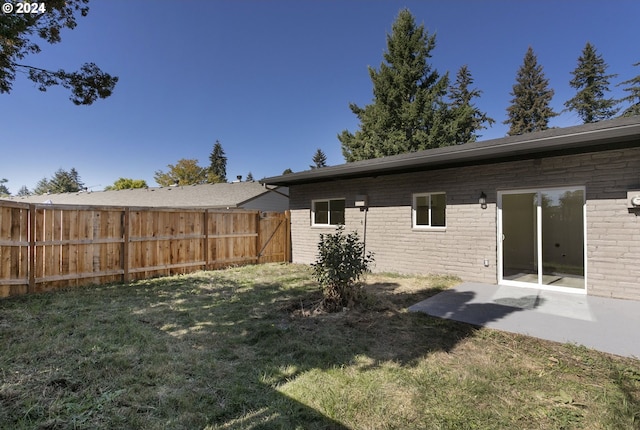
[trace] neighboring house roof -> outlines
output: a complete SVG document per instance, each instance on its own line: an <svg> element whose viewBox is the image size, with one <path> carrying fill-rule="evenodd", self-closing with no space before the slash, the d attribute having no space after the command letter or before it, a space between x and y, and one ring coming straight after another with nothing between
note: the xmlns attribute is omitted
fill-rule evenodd
<svg viewBox="0 0 640 430"><path fill-rule="evenodd" d="M520 135L427 150L319 168L301 172L266 178L261 181L266 184L277 185L289 185L328 181L340 179L364 177L424 170L432 170L459 166L483 164L522 159L540 158L548 156L599 151L624 147L640 146L640 116L635 116L570 127L552 129Z"/></svg>
<svg viewBox="0 0 640 430"><path fill-rule="evenodd" d="M197 207L220 208L242 208L245 204L269 193L277 193L288 198L288 189L284 187L270 188L257 182L236 182L232 183L224 183L132 189L105 191L88 191L69 193L7 197L3 199L18 202L110 206L157 207Z"/></svg>

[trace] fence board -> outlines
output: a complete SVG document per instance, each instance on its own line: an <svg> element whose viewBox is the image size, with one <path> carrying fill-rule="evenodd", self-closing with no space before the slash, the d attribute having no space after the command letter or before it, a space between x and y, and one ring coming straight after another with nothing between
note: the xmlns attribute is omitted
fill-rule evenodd
<svg viewBox="0 0 640 430"><path fill-rule="evenodd" d="M20 204L9 204L0 206L0 278L4 279L4 282L0 282L0 297L6 297L12 295L26 293L28 284L28 252L29 248L28 235L28 205Z"/></svg>

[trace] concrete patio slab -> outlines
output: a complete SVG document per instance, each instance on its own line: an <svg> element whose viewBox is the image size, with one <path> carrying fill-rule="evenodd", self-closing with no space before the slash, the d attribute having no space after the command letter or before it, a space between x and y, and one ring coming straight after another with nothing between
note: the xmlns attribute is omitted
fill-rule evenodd
<svg viewBox="0 0 640 430"><path fill-rule="evenodd" d="M640 302L591 296L581 294L563 293L537 289L475 283L464 283L443 292L410 307L410 311L423 312L436 317L445 318L480 326L527 335L543 339L565 343L572 343L605 352L622 356L640 358Z"/></svg>

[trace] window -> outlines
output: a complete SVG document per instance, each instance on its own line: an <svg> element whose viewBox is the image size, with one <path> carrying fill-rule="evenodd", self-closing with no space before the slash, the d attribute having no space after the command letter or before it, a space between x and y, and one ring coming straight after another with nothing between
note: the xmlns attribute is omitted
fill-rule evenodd
<svg viewBox="0 0 640 430"><path fill-rule="evenodd" d="M430 193L428 194L413 194L413 206L412 211L413 227L416 228L446 227L446 193Z"/></svg>
<svg viewBox="0 0 640 430"><path fill-rule="evenodd" d="M316 200L312 202L312 225L328 225L326 226L344 224L345 220L345 199L334 199L332 200Z"/></svg>

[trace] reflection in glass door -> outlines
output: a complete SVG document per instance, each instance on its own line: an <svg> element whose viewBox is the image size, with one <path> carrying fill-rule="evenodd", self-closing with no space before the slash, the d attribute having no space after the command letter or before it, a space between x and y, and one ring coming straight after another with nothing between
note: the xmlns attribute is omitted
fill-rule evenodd
<svg viewBox="0 0 640 430"><path fill-rule="evenodd" d="M537 193L524 193L520 194L502 194L502 235L503 257L503 279L523 282L538 283L537 208Z"/></svg>
<svg viewBox="0 0 640 430"><path fill-rule="evenodd" d="M570 189L552 189L518 192L500 192L501 258L501 282L519 284L534 284L573 290L584 288L584 188L572 188Z"/></svg>

